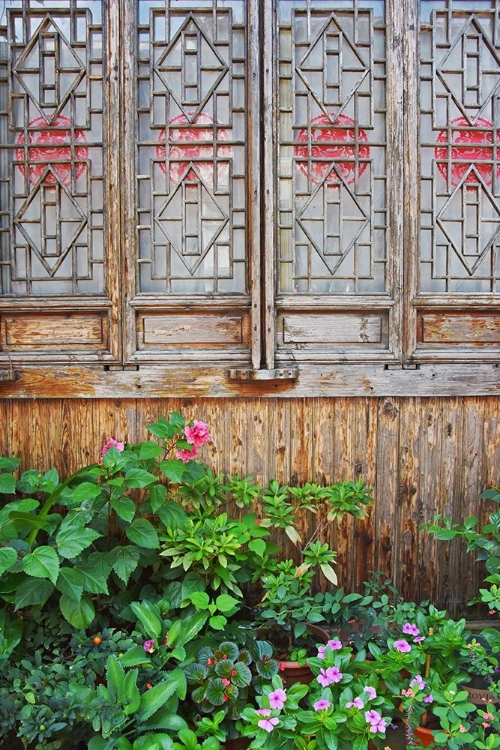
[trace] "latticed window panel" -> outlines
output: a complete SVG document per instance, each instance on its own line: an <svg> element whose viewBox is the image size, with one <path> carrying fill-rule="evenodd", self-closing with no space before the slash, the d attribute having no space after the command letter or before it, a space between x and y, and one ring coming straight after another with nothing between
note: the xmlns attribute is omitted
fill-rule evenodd
<svg viewBox="0 0 500 750"><path fill-rule="evenodd" d="M0 21L0 157L1 224L0 229L1 285L3 295L105 295L104 247L102 90L103 82L103 34L100 2L75 0L50 4L5 0Z"/></svg>
<svg viewBox="0 0 500 750"><path fill-rule="evenodd" d="M137 34L138 44L137 67L137 166L138 292L179 295L247 292L246 169L246 5L243 1L198 3L188 0L176 3L139 0Z"/></svg>
<svg viewBox="0 0 500 750"><path fill-rule="evenodd" d="M494 0L467 3L450 0L421 2L420 74L421 184L420 262L418 291L425 294L498 293L500 269L500 116L499 103L500 81L500 5Z"/></svg>
<svg viewBox="0 0 500 750"><path fill-rule="evenodd" d="M386 69L384 3L350 1L341 3L280 0L278 4L279 106L278 138L279 142L277 185L279 217L278 238L279 292L352 295L383 294L389 292L386 241Z"/></svg>

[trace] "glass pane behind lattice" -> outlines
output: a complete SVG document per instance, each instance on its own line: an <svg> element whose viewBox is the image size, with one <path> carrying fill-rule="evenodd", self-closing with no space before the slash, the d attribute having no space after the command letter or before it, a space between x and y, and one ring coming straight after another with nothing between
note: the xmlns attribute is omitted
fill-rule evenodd
<svg viewBox="0 0 500 750"><path fill-rule="evenodd" d="M174 4L138 0L138 152L137 161L139 290L143 292L178 295L217 293L247 293L246 242L245 5L243 1L198 4L189 0Z"/></svg>
<svg viewBox="0 0 500 750"><path fill-rule="evenodd" d="M383 294L388 292L386 247L385 100L386 60L382 2L377 2L315 2L280 0L279 6L279 70L278 237L279 293L346 294Z"/></svg>
<svg viewBox="0 0 500 750"><path fill-rule="evenodd" d="M103 52L100 2L60 2L50 7L16 0L5 0L0 19L0 274L2 295L101 295L105 294L103 238L104 231L102 149L103 145L102 120Z"/></svg>
<svg viewBox="0 0 500 750"><path fill-rule="evenodd" d="M500 33L497 1L467 2L442 1L421 2L420 102L421 106L421 216L420 242L421 246L419 291L425 293L498 293L500 220L500 121L498 105L498 93L500 85Z"/></svg>

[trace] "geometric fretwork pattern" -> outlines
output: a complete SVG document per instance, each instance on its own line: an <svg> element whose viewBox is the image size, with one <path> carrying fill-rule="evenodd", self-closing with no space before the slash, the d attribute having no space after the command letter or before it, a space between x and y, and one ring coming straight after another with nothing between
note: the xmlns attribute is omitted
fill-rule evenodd
<svg viewBox="0 0 500 750"><path fill-rule="evenodd" d="M150 8L149 0L138 0L138 50L137 130L139 134L137 160L138 288L139 292L178 295L224 293L244 293L248 291L246 247L246 196L245 51L246 47L245 2L238 0L226 8L215 1L202 7L194 0Z"/></svg>
<svg viewBox="0 0 500 750"><path fill-rule="evenodd" d="M421 120L421 207L419 291L425 293L498 293L500 273L500 143L498 99L500 92L500 33L496 2L470 3L470 13L465 12L463 3L454 3L450 0L443 9L431 3L422 3L420 82Z"/></svg>
<svg viewBox="0 0 500 750"><path fill-rule="evenodd" d="M374 3L372 9L353 1L312 6L306 0L292 3L279 2L279 67L278 226L279 293L349 294L381 294L388 293L386 236L385 111L385 33L382 4Z"/></svg>
<svg viewBox="0 0 500 750"><path fill-rule="evenodd" d="M5 55L0 62L0 189L2 193L2 219L0 227L1 288L2 295L104 295L104 196L102 143L103 38L100 2L63 3L52 9L19 0L9 0L6 5L6 27L0 27L0 45Z"/></svg>

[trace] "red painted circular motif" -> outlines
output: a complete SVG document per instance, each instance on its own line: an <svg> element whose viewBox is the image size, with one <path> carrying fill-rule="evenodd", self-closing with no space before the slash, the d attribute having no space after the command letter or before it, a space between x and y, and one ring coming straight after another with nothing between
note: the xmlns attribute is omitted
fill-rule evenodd
<svg viewBox="0 0 500 750"><path fill-rule="evenodd" d="M445 179L448 179L448 158L451 157L451 182L454 187L460 183L473 163L477 172L487 185L491 185L493 177L493 136L491 130L483 130L483 128L492 129L492 123L482 118L478 118L472 127L464 117L458 117L451 122L451 126L457 129L451 130L452 145L450 155L448 145L435 148L435 156L438 169ZM442 130L436 138L439 143L449 143L449 130ZM471 172L465 179L465 185L478 185L478 179L475 173ZM497 143L500 144L500 133L497 133ZM500 165L497 165L497 175L500 175Z"/></svg>
<svg viewBox="0 0 500 750"><path fill-rule="evenodd" d="M214 139L214 121L208 114L200 113L191 121L183 113L172 118L169 123L169 137L168 152L170 181L176 184L183 179L189 182L197 182L199 178L194 169L188 169L191 160L206 156L206 160L192 162L194 166L203 180L210 185L213 181ZM232 148L228 145L220 145L219 141L228 141L228 134L226 130L217 127L216 132L216 155L218 159L227 159L231 156ZM166 131L162 129L158 140L163 142L156 147L157 158L161 159L160 167L165 174L166 170L167 146L165 145ZM218 161L217 172L219 179L223 176L229 167L227 161ZM205 125L210 127L198 127Z"/></svg>
<svg viewBox="0 0 500 750"><path fill-rule="evenodd" d="M338 172L341 174L346 183L351 184L355 179L356 163L355 159L357 154L358 162L358 177L365 171L371 151L367 145L363 145L360 141L368 142L367 135L363 130L354 128L355 122L348 116L340 114L335 117L321 114L311 120L311 127L302 129L297 136L297 140L303 142L308 141L307 145L295 146L295 156L299 168L305 176L310 176L313 183L318 184L325 180L329 186L334 186L340 183ZM335 169L331 168L335 162Z"/></svg>
<svg viewBox="0 0 500 750"><path fill-rule="evenodd" d="M71 129L68 129L72 122L66 117L60 114L49 128L43 117L39 117L29 122L28 141L28 170L30 185L38 182L49 165L62 183L69 186L71 179ZM85 170L85 162L89 157L89 152L87 146L75 146L75 166L76 176L79 177ZM15 155L16 159L22 162L18 167L24 176L26 167L24 148L18 148ZM87 141L82 130L74 130L74 140L79 143ZM54 185L57 181L54 174L48 173L44 183ZM24 144L24 133L21 133L17 139L17 144Z"/></svg>

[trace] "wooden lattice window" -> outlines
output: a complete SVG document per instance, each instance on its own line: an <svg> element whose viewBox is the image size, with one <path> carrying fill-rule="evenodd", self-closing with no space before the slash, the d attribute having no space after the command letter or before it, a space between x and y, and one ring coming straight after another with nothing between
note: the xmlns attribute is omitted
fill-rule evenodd
<svg viewBox="0 0 500 750"><path fill-rule="evenodd" d="M97 383L111 382L113 369L135 370L129 377L140 388L142 371L190 369L192 382L203 377L218 393L237 392L239 380L288 381L288 393L300 392L300 380L312 394L321 378L331 386L340 374L346 392L392 392L420 392L414 373L393 374L442 364L442 374L461 364L460 379L470 385L475 379L464 365L488 365L498 359L500 341L498 240L500 229L500 5L496 0L200 0L4 0L0 18L0 359L6 372L63 366L88 367Z"/></svg>

